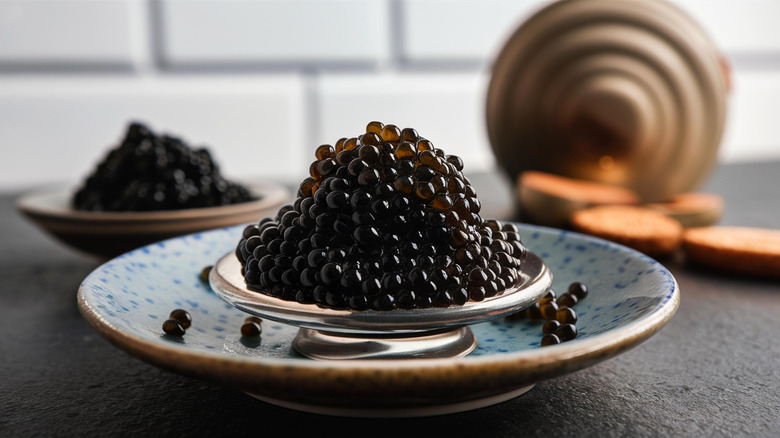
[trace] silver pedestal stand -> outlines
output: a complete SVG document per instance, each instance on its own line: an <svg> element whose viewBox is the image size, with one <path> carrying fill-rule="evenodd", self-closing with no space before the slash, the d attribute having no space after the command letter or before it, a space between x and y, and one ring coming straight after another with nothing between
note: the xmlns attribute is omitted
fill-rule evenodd
<svg viewBox="0 0 780 438"><path fill-rule="evenodd" d="M293 342L293 348L299 353L310 358L320 360L432 358L453 358L465 356L477 346L477 340L468 325L486 321L518 311L541 299L552 286L552 274L540 258L528 252L520 270L521 281L517 285L481 302L468 301L465 305L440 308L382 311L358 311L325 309L312 304L302 304L251 291L245 288L239 260L231 253L219 260L210 273L211 287L221 298L238 309L260 317L301 328Z"/></svg>

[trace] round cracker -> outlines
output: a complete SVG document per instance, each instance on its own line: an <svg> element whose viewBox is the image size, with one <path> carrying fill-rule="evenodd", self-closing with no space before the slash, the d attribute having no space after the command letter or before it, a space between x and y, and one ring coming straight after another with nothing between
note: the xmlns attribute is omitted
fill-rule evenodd
<svg viewBox="0 0 780 438"><path fill-rule="evenodd" d="M659 212L642 207L617 206L602 206L589 208L573 213L570 221L572 226L575 230L619 243L637 250L651 256L665 255L671 253L680 245L683 229L679 222Z"/></svg>
<svg viewBox="0 0 780 438"><path fill-rule="evenodd" d="M582 209L600 205L625 204L630 205L637 204L639 200L638 196L631 190L621 187L605 184L574 179L537 171L526 171L518 179L518 194L521 202L522 210L525 219L539 224L556 227L562 227L566 226L572 213Z"/></svg>
<svg viewBox="0 0 780 438"><path fill-rule="evenodd" d="M700 193L684 193L676 196L667 202L646 204L645 206L663 213L677 220L686 228L702 227L712 225L718 222L722 215L724 207L723 199L719 195Z"/></svg>
<svg viewBox="0 0 780 438"><path fill-rule="evenodd" d="M721 227L713 227L693 228L685 231L683 239L683 246L688 259L698 264L725 271L741 274L772 277L780 277L780 230L744 227Z"/></svg>

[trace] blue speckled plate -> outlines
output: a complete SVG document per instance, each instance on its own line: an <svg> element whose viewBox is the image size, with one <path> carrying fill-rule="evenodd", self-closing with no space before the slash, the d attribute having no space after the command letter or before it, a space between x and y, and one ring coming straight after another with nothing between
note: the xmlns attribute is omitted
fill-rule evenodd
<svg viewBox="0 0 780 438"><path fill-rule="evenodd" d="M290 347L297 328L265 321L260 342L243 339L238 331L247 315L220 300L199 277L201 270L234 249L243 227L232 227L172 239L127 253L100 266L83 281L78 296L80 309L91 325L114 344L142 360L173 371L240 389L264 400L296 409L329 414L361 416L418 416L460 411L497 403L522 393L536 382L584 368L629 349L652 335L672 317L680 301L676 280L661 264L638 252L607 241L558 230L520 225L521 238L530 250L542 257L554 274L554 289L564 291L573 281L584 281L591 294L577 306L579 337L563 344L540 348L541 323L533 321L500 319L471 326L479 341L476 350L462 359L363 360L330 362L313 361L297 354ZM186 308L193 317L192 325L181 339L162 334L161 325L174 308Z"/></svg>

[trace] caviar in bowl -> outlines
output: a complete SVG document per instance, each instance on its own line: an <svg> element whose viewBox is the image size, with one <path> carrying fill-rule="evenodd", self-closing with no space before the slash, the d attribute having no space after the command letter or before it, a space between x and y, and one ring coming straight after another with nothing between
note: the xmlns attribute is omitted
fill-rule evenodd
<svg viewBox="0 0 780 438"><path fill-rule="evenodd" d="M71 247L104 258L109 258L150 243L164 239L208 229L246 223L261 215L270 214L290 199L288 191L280 185L264 182L246 186L225 179L208 151L204 148L191 148L183 141L174 137L157 135L143 125L134 123L129 126L121 143L109 152L88 177L77 187L60 186L40 189L22 196L17 202L17 209L37 225Z"/></svg>

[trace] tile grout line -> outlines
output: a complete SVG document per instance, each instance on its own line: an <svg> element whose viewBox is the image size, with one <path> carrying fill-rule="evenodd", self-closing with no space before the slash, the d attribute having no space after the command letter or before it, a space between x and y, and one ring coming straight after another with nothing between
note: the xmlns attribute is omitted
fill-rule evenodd
<svg viewBox="0 0 780 438"><path fill-rule="evenodd" d="M389 71L398 72L402 69L404 64L403 51L403 33L404 29L403 18L403 5L400 0L389 0L388 7L388 14L390 21L388 29L389 32L390 58L386 63Z"/></svg>
<svg viewBox="0 0 780 438"><path fill-rule="evenodd" d="M309 155L307 152L311 151L312 153L319 144L321 132L320 98L319 85L321 82L319 79L320 73L312 68L303 72L304 92L304 107L303 115L306 132L303 138L304 144L302 153L303 165L307 165L305 157Z"/></svg>

